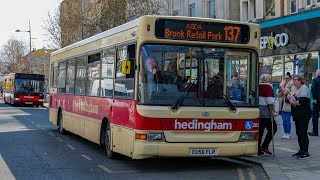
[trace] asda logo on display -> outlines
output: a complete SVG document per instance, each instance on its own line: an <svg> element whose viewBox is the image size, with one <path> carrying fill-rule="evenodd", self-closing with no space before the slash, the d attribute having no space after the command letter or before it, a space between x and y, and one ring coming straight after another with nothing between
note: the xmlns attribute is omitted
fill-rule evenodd
<svg viewBox="0 0 320 180"><path fill-rule="evenodd" d="M275 34L272 32L270 36L262 36L260 40L260 49L266 49L266 48L270 49L274 49L286 46L288 45L290 39L288 33L285 33Z"/></svg>

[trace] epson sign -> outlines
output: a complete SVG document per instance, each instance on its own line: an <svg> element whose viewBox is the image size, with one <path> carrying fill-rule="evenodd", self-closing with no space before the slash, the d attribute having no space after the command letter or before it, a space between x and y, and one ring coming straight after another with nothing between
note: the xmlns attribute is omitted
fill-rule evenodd
<svg viewBox="0 0 320 180"><path fill-rule="evenodd" d="M287 33L283 33L277 34L271 33L271 35L269 36L262 36L260 40L260 49L266 49L264 48L273 49L283 47L287 45L288 45L289 41L289 35Z"/></svg>

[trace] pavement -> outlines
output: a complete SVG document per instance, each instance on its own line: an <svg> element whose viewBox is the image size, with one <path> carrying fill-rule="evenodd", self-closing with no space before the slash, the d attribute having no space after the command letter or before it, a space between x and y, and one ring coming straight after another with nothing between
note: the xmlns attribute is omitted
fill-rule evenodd
<svg viewBox="0 0 320 180"><path fill-rule="evenodd" d="M275 118L278 126L278 130L275 136L274 141L274 155L263 155L256 157L245 157L242 159L246 160L261 164L270 179L281 180L285 180L289 179L296 180L309 180L320 179L320 136L309 136L309 151L311 158L307 159L300 160L291 156L299 150L298 141L295 131L295 123L291 120L292 125L291 128L291 139L281 139L284 133L282 123L282 119L281 114ZM309 127L309 133L312 129L312 120L310 120ZM272 143L269 144L269 150L272 151Z"/></svg>

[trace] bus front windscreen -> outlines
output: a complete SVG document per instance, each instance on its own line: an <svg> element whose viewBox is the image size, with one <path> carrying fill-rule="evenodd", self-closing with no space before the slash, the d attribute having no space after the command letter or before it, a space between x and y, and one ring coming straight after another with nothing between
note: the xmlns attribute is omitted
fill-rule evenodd
<svg viewBox="0 0 320 180"><path fill-rule="evenodd" d="M199 47L172 45L166 45L146 44L141 47L140 59L138 95L138 103L145 105L163 105L172 107L178 104L180 106L207 106L211 107L222 106L220 107L234 106L238 107L245 106L258 106L257 90L256 77L257 61L258 57L255 51L247 49L224 48L214 47Z"/></svg>
<svg viewBox="0 0 320 180"><path fill-rule="evenodd" d="M43 93L44 91L44 82L43 80L39 80L23 79L15 79L15 92L18 93Z"/></svg>

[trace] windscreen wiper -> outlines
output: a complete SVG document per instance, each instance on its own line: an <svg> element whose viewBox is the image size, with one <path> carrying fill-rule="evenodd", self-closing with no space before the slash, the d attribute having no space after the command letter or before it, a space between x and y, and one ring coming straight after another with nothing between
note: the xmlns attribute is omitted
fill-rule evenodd
<svg viewBox="0 0 320 180"><path fill-rule="evenodd" d="M214 83L213 86L217 92L218 91L221 95L222 94L223 99L229 107L230 111L235 112L236 112L236 108L233 104L226 96L223 92L223 91L217 88L217 85L216 87Z"/></svg>
<svg viewBox="0 0 320 180"><path fill-rule="evenodd" d="M198 77L196 77L198 78L194 80L187 88L184 92L184 93L171 107L172 110L177 110L187 96L191 88L192 89L195 85L195 83L202 77L200 76Z"/></svg>

